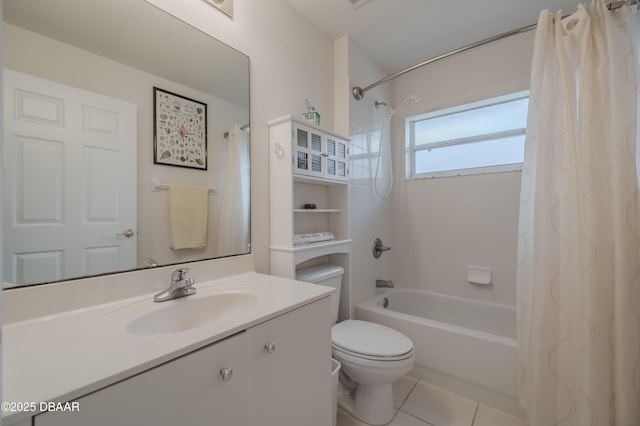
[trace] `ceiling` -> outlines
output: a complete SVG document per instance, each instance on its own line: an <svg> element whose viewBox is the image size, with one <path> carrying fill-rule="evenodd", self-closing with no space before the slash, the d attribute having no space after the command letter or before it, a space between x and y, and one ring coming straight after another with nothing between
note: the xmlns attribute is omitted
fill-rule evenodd
<svg viewBox="0 0 640 426"><path fill-rule="evenodd" d="M248 58L243 54L142 0L6 0L2 3L3 19L9 23L141 70L226 100L237 105L248 106L249 98L249 77ZM202 55L205 50L208 54Z"/></svg>
<svg viewBox="0 0 640 426"><path fill-rule="evenodd" d="M580 0L459 0L455 1L439 0L360 0L356 9L352 4L352 0L285 0L321 31L334 40L348 34L352 41L366 52L386 72L390 74L450 51L486 38L536 23L541 10L546 9L553 11L563 10L565 15L574 12Z"/></svg>

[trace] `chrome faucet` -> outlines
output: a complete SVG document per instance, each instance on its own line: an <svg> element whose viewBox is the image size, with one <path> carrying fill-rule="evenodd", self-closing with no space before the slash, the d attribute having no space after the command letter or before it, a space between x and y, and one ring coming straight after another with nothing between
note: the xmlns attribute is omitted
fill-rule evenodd
<svg viewBox="0 0 640 426"><path fill-rule="evenodd" d="M391 280L383 280L377 279L376 282L376 287L381 288L393 288L394 286Z"/></svg>
<svg viewBox="0 0 640 426"><path fill-rule="evenodd" d="M195 294L196 290L193 286L195 282L193 278L186 278L186 273L190 270L187 268L180 268L172 272L170 287L154 296L154 302L161 302Z"/></svg>
<svg viewBox="0 0 640 426"><path fill-rule="evenodd" d="M158 262L156 261L152 258L145 258L144 261L146 265L146 267L155 267L159 266Z"/></svg>

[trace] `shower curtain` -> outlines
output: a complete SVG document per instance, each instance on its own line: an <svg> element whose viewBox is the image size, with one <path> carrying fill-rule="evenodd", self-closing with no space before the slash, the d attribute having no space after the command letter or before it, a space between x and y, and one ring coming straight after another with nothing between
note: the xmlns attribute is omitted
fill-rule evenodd
<svg viewBox="0 0 640 426"><path fill-rule="evenodd" d="M580 5L576 13L563 19L544 10L540 15L535 39L530 92L530 104L521 191L518 280L518 353L520 369L519 388L520 403L527 408L529 426L573 425L578 426L597 425L640 426L640 299L638 178L636 169L637 111L635 20L626 6L616 11L608 11L604 1L596 1L587 6Z"/></svg>
<svg viewBox="0 0 640 426"><path fill-rule="evenodd" d="M217 255L222 256L249 252L249 207L250 197L249 186L250 182L249 155L249 145L247 132L242 130L239 125L235 125L229 133L226 145L226 159L224 165L223 186L220 192L222 206L218 220L219 234L217 244Z"/></svg>

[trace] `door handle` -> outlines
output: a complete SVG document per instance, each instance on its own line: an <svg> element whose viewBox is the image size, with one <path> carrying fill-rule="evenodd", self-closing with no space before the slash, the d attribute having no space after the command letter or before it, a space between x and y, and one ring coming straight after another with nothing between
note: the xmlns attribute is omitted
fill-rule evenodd
<svg viewBox="0 0 640 426"><path fill-rule="evenodd" d="M131 238L136 233L131 229L127 229L122 232L117 234L118 237L122 236L127 238Z"/></svg>

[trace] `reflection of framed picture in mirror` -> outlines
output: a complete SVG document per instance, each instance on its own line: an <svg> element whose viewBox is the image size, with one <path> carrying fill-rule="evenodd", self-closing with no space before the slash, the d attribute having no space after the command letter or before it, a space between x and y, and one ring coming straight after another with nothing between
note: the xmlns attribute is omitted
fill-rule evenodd
<svg viewBox="0 0 640 426"><path fill-rule="evenodd" d="M207 104L154 87L154 163L168 165L207 170Z"/></svg>

